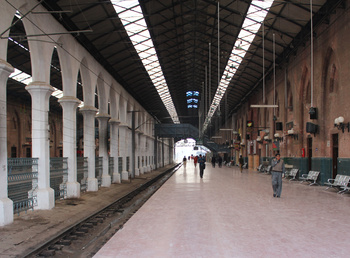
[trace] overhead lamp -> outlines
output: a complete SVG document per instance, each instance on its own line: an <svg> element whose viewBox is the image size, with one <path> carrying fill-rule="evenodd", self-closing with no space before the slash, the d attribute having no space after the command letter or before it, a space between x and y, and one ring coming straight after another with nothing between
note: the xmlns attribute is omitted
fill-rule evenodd
<svg viewBox="0 0 350 258"><path fill-rule="evenodd" d="M293 139L298 139L298 135L294 130L293 128L287 131L288 134L286 135L289 136L293 137Z"/></svg>
<svg viewBox="0 0 350 258"><path fill-rule="evenodd" d="M258 136L256 140L258 143L262 143L262 139L261 136Z"/></svg>
<svg viewBox="0 0 350 258"><path fill-rule="evenodd" d="M271 140L268 136L264 136L264 141L269 142L271 142Z"/></svg>
<svg viewBox="0 0 350 258"><path fill-rule="evenodd" d="M262 104L258 105L250 105L251 108L278 108L278 105L265 105Z"/></svg>
<svg viewBox="0 0 350 258"><path fill-rule="evenodd" d="M222 128L218 130L223 131L232 131L233 134L238 134L238 132L233 130L234 129Z"/></svg>
<svg viewBox="0 0 350 258"><path fill-rule="evenodd" d="M279 133L275 133L274 136L274 138L275 140L281 142L279 141L283 141L283 137L281 137Z"/></svg>
<svg viewBox="0 0 350 258"><path fill-rule="evenodd" d="M346 123L344 123L344 117L341 116L337 118L334 121L334 127L336 127L344 133L344 129L347 128L348 128L348 132L350 132L350 122Z"/></svg>

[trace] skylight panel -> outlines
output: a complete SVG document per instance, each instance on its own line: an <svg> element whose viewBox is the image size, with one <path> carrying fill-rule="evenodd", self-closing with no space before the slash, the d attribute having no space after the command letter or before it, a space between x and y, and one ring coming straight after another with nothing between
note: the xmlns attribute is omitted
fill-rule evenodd
<svg viewBox="0 0 350 258"><path fill-rule="evenodd" d="M147 25L144 19L142 11L138 1L129 1L111 0L116 12L124 26L125 29L138 54L156 89L168 111L174 123L180 123L173 103L163 74L157 56L150 34L147 28Z"/></svg>
<svg viewBox="0 0 350 258"><path fill-rule="evenodd" d="M274 1L272 0L267 0L263 1L259 0L253 0L248 10L247 15L244 21L240 32L233 48L227 64L225 68L213 100L213 102L210 107L207 116L203 125L203 133L209 124L211 119L220 103L222 98L225 93L228 86L239 66L243 60L249 48L261 26L261 24L264 20L268 12Z"/></svg>

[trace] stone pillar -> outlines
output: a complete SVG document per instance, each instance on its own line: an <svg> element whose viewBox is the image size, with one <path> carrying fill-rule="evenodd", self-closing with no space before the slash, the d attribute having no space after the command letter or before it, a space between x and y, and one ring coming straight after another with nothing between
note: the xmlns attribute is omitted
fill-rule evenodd
<svg viewBox="0 0 350 258"><path fill-rule="evenodd" d="M121 183L121 177L119 173L118 172L118 164L119 166L118 159L118 126L120 123L120 121L116 119L111 119L109 120L110 126L110 156L114 158L114 167L112 179L112 183Z"/></svg>
<svg viewBox="0 0 350 258"><path fill-rule="evenodd" d="M49 104L49 99L54 89L53 87L44 82L34 81L24 88L30 93L32 101L32 157L38 157L38 189L36 190L37 200L37 204L36 209L51 209L55 206L54 191L50 186L50 169L49 136L49 126L48 122Z"/></svg>
<svg viewBox="0 0 350 258"><path fill-rule="evenodd" d="M107 135L107 124L110 117L108 114L97 114L96 118L99 122L99 156L102 157L103 170L102 177L102 181L101 186L104 187L110 187L111 183L111 177L108 172L109 172L109 162L107 146L107 140L108 142Z"/></svg>
<svg viewBox="0 0 350 258"><path fill-rule="evenodd" d="M98 181L95 175L95 148L96 150L95 141L95 118L97 111L96 107L90 106L85 106L79 109L82 113L84 118L84 157L88 157L88 170L87 187L87 191L98 191Z"/></svg>
<svg viewBox="0 0 350 258"><path fill-rule="evenodd" d="M9 76L14 70L12 66L4 60L0 59L0 129L1 127L0 134L0 190L0 226L4 226L13 222L13 201L8 198L8 184L7 151L7 101L6 96L7 80Z"/></svg>
<svg viewBox="0 0 350 258"><path fill-rule="evenodd" d="M121 124L119 125L120 149L120 156L124 157L123 158L123 162L122 175L122 180L128 180L129 178L129 171L126 170L126 158L128 154L128 149L126 144L127 140L127 130L129 130L127 125L125 124ZM130 144L131 146L131 143Z"/></svg>
<svg viewBox="0 0 350 258"><path fill-rule="evenodd" d="M76 132L76 112L77 108L80 103L80 100L72 96L64 96L57 101L62 105L63 117L63 156L69 158L67 159L68 167L68 180L66 184L67 186L67 198L80 198L80 183L77 182L77 155Z"/></svg>

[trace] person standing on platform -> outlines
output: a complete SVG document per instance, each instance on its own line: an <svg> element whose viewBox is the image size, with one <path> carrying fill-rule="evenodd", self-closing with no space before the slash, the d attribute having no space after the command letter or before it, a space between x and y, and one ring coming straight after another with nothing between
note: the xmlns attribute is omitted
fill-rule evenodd
<svg viewBox="0 0 350 258"><path fill-rule="evenodd" d="M194 156L193 160L194 158L194 162L195 168L197 166L198 158L198 156Z"/></svg>
<svg viewBox="0 0 350 258"><path fill-rule="evenodd" d="M277 153L274 160L272 162L272 173L271 171L272 177L273 197L277 197L278 199L281 195L282 187L282 173L284 174L285 172L285 168L284 161L280 159L280 155L281 154Z"/></svg>
<svg viewBox="0 0 350 258"><path fill-rule="evenodd" d="M222 166L222 158L219 154L218 160L218 164L221 169Z"/></svg>
<svg viewBox="0 0 350 258"><path fill-rule="evenodd" d="M203 178L204 171L205 167L205 161L206 163L205 157L200 154L198 160L200 171L200 177Z"/></svg>
<svg viewBox="0 0 350 258"><path fill-rule="evenodd" d="M243 155L240 155L239 160L239 164L241 173L242 173L243 169L244 160L242 156Z"/></svg>
<svg viewBox="0 0 350 258"><path fill-rule="evenodd" d="M187 159L186 156L184 156L183 161L183 165L186 166Z"/></svg>
<svg viewBox="0 0 350 258"><path fill-rule="evenodd" d="M211 161L213 169L214 168L215 168L216 159L214 155L213 154Z"/></svg>

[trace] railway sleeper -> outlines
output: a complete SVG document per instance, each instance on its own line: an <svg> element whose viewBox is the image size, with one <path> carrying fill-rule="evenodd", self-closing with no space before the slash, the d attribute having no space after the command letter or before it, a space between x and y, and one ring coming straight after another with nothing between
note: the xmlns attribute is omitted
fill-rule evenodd
<svg viewBox="0 0 350 258"><path fill-rule="evenodd" d="M61 239L57 244L65 246L67 246L71 245L71 240L69 240Z"/></svg>
<svg viewBox="0 0 350 258"><path fill-rule="evenodd" d="M55 245L57 244L50 246L49 245L48 250L52 250L59 251L63 249L63 246L61 245Z"/></svg>
<svg viewBox="0 0 350 258"><path fill-rule="evenodd" d="M46 250L42 251L39 255L41 257L50 257L55 256L56 253L55 250Z"/></svg>

